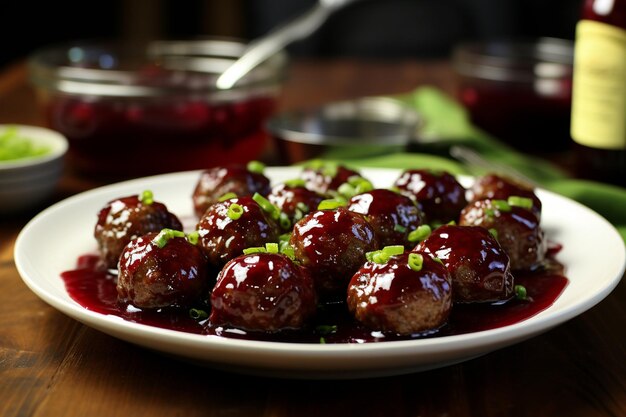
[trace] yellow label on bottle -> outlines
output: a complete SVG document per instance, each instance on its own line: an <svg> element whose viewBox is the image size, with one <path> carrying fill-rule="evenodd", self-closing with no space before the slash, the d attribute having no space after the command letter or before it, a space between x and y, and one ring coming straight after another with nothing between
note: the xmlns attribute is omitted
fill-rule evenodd
<svg viewBox="0 0 626 417"><path fill-rule="evenodd" d="M572 111L571 134L575 141L586 146L605 149L626 149L626 31L610 25L593 21L583 20L577 25L572 96Z"/></svg>

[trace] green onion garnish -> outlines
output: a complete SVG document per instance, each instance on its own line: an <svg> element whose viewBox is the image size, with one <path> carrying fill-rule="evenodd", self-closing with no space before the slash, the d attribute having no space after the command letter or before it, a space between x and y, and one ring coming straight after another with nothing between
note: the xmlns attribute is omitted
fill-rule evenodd
<svg viewBox="0 0 626 417"><path fill-rule="evenodd" d="M185 233L181 231L165 228L156 235L152 241L152 243L156 244L160 249L166 246L167 242L171 239L175 237L185 237Z"/></svg>
<svg viewBox="0 0 626 417"><path fill-rule="evenodd" d="M258 203L261 208L271 216L274 220L278 220L280 216L281 212L279 208L273 204L266 198L259 193L255 193L252 198Z"/></svg>
<svg viewBox="0 0 626 417"><path fill-rule="evenodd" d="M199 237L199 235L198 231L193 231L186 235L186 237L187 241L193 245L197 245Z"/></svg>
<svg viewBox="0 0 626 417"><path fill-rule="evenodd" d="M507 201L509 205L514 206L520 207L526 209L531 209L533 205L533 202L531 198L527 198L518 196L510 196Z"/></svg>
<svg viewBox="0 0 626 417"><path fill-rule="evenodd" d="M336 332L337 330L337 325L319 325L315 327L315 331L320 334L325 335L331 334Z"/></svg>
<svg viewBox="0 0 626 417"><path fill-rule="evenodd" d="M425 224L419 226L414 230L408 234L407 238L409 242L419 242L427 238L431 233L431 229L429 225Z"/></svg>
<svg viewBox="0 0 626 417"><path fill-rule="evenodd" d="M243 207L236 203L232 203L228 208L227 216L231 219L233 220L237 220L243 215L244 211Z"/></svg>
<svg viewBox="0 0 626 417"><path fill-rule="evenodd" d="M413 271L417 272L421 271L423 264L423 260L424 260L422 255L418 253L410 253L408 257L408 265Z"/></svg>
<svg viewBox="0 0 626 417"><path fill-rule="evenodd" d="M320 337L320 339L319 343L322 344L326 344L326 341L324 337Z"/></svg>
<svg viewBox="0 0 626 417"><path fill-rule="evenodd" d="M394 231L401 233L405 233L407 229L405 226L399 224L395 224L394 227Z"/></svg>
<svg viewBox="0 0 626 417"><path fill-rule="evenodd" d="M511 207L507 201L503 200L492 200L492 202L493 206L497 209L502 212L507 212L511 210Z"/></svg>
<svg viewBox="0 0 626 417"><path fill-rule="evenodd" d="M144 190L141 195L140 198L141 203L145 205L150 205L154 203L153 194L154 193L150 190Z"/></svg>
<svg viewBox="0 0 626 417"><path fill-rule="evenodd" d="M319 210L332 210L336 209L345 205L345 203L336 199L325 199L327 200L322 200L319 204L317 208Z"/></svg>
<svg viewBox="0 0 626 417"><path fill-rule="evenodd" d="M527 300L528 298L527 292L526 288L522 285L515 285L514 289L516 298L520 300Z"/></svg>
<svg viewBox="0 0 626 417"><path fill-rule="evenodd" d="M303 187L305 187L306 183L307 182L303 179L297 178L293 179L289 179L285 181L284 182L285 185L292 188Z"/></svg>
<svg viewBox="0 0 626 417"><path fill-rule="evenodd" d="M393 245L391 246L386 246L380 250L368 252L366 254L366 259L371 262L379 264L383 264L387 263L392 256L401 255L404 251L404 246L400 245Z"/></svg>
<svg viewBox="0 0 626 417"><path fill-rule="evenodd" d="M239 197L233 192L229 192L224 194L218 198L218 202L222 202L228 200Z"/></svg>
<svg viewBox="0 0 626 417"><path fill-rule="evenodd" d="M280 212L279 217L279 221L281 228L285 229L289 229L291 226L291 221L286 213L282 212Z"/></svg>
<svg viewBox="0 0 626 417"><path fill-rule="evenodd" d="M276 254L279 253L279 247L278 243L266 243L265 247L267 252L270 253Z"/></svg>
<svg viewBox="0 0 626 417"><path fill-rule="evenodd" d="M497 241L498 237L498 233L497 229L493 228L489 228L491 229L488 229L489 232Z"/></svg>
<svg viewBox="0 0 626 417"><path fill-rule="evenodd" d="M258 253L266 253L267 251L265 247L251 247L243 249L243 254L248 255Z"/></svg>
<svg viewBox="0 0 626 417"><path fill-rule="evenodd" d="M207 318L208 318L208 313L205 311L201 309L191 308L189 311L189 315L191 319L198 320L203 320Z"/></svg>
<svg viewBox="0 0 626 417"><path fill-rule="evenodd" d="M265 164L259 161L254 160L247 163L247 170L254 173L263 174L265 169Z"/></svg>

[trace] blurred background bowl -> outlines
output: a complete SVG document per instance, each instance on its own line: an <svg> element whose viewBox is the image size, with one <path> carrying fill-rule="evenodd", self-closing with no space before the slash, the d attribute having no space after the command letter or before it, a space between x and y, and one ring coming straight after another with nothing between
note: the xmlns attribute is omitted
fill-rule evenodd
<svg viewBox="0 0 626 417"><path fill-rule="evenodd" d="M286 70L287 56L282 52L264 62L231 89L219 91L215 86L215 79L242 54L247 44L223 38L173 41L157 41L134 45L127 44L77 43L47 47L32 54L29 61L30 78L38 93L39 102L48 126L69 138L69 166L88 176L115 179L210 167L218 164L244 162L259 158L268 143L265 122L273 114Z"/></svg>
<svg viewBox="0 0 626 417"><path fill-rule="evenodd" d="M552 38L536 38L465 42L456 46L453 53L453 66L458 76L458 98L465 105L474 124L504 142L521 150L535 153L564 151L571 145L570 133L571 93L573 62L573 44L571 40Z"/></svg>
<svg viewBox="0 0 626 417"><path fill-rule="evenodd" d="M322 156L330 158L353 158L375 156L399 151L418 141L419 131L423 124L423 120L417 112L400 101L389 97L365 97L356 99L330 103L317 108L281 113L269 119L268 129L273 138L281 163L291 164Z"/></svg>
<svg viewBox="0 0 626 417"><path fill-rule="evenodd" d="M30 141L34 146L46 148L46 152L40 155L0 161L0 213L7 214L35 208L45 202L54 192L63 171L64 163L64 157L68 148L68 141L64 136L57 132L41 127L21 125L0 125L0 136L8 129L15 129L20 136Z"/></svg>

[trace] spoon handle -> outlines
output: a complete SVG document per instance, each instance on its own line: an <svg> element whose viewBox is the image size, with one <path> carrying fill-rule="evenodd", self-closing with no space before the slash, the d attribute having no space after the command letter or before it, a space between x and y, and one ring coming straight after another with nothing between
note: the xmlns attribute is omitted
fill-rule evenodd
<svg viewBox="0 0 626 417"><path fill-rule="evenodd" d="M290 43L308 36L320 27L331 13L354 0L320 0L314 7L295 19L273 30L265 36L250 43L240 58L224 71L217 80L216 84L219 89L229 89L246 74L252 69L265 60L282 49Z"/></svg>

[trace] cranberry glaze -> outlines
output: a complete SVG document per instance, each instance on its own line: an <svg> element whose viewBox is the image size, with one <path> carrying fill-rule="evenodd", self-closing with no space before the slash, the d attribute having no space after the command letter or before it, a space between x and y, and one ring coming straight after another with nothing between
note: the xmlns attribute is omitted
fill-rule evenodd
<svg viewBox="0 0 626 417"><path fill-rule="evenodd" d="M446 223L453 220L456 221L460 212L467 203L465 194L466 190L452 175L446 172L421 169L419 170L408 170L403 172L395 182L394 187L398 188L402 193L416 200L424 213L426 222L431 223L435 222L440 223Z"/></svg>
<svg viewBox="0 0 626 417"><path fill-rule="evenodd" d="M190 307L202 301L208 291L210 282L214 279L210 276L207 260L200 248L190 243L183 237L173 237L159 245L156 240L160 233L152 232L131 241L125 248L121 255L118 269L117 290L119 299L139 308L180 307Z"/></svg>
<svg viewBox="0 0 626 417"><path fill-rule="evenodd" d="M347 304L348 308L355 316L357 320L374 330L382 330L404 335L436 330L446 323L452 307L452 288L450 274L442 263L434 261L430 256L421 256L422 263L419 269L412 269L408 262L408 257L416 254L405 253L398 256L394 256L384 263L366 262L352 278L348 289Z"/></svg>
<svg viewBox="0 0 626 417"><path fill-rule="evenodd" d="M228 262L218 275L217 282L211 294L211 309L210 321L213 326L230 325L242 329L272 332L288 328L300 328L316 313L317 299L313 279L308 270L297 265L285 255L270 253L256 253L238 257Z"/></svg>
<svg viewBox="0 0 626 417"><path fill-rule="evenodd" d="M264 174L249 171L245 165L229 165L228 166L216 167L203 171L195 188L192 197L195 213L197 217L201 217L210 206L218 201L223 196L228 193L233 193L238 197L251 196L257 193L263 195L267 195L270 191L270 181Z"/></svg>
<svg viewBox="0 0 626 417"><path fill-rule="evenodd" d="M101 255L102 267L113 269L117 268L118 261L124 247L133 239L150 232L157 232L164 228L182 230L183 226L177 216L169 212L165 204L149 200L142 201L137 194L110 201L99 211L94 233Z"/></svg>
<svg viewBox="0 0 626 417"><path fill-rule="evenodd" d="M372 226L379 240L379 246L402 245L409 249L416 245L408 240L408 234L422 224L422 214L416 203L407 196L385 189L376 189L352 197L348 203L348 210L362 214Z"/></svg>

